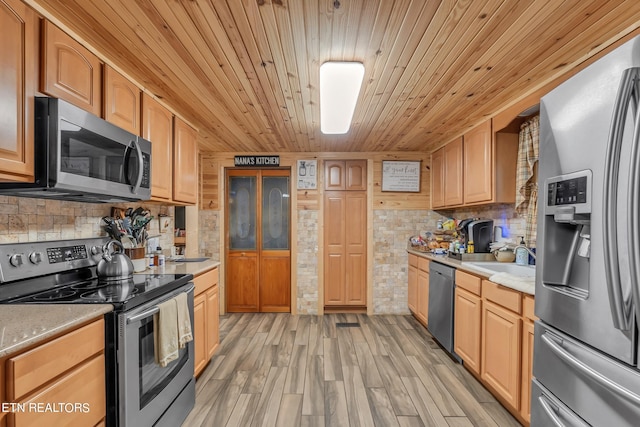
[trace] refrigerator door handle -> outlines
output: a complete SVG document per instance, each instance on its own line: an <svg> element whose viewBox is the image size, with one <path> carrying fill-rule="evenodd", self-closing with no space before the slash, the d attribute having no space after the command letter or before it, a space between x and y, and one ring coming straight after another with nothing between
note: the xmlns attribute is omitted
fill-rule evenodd
<svg viewBox="0 0 640 427"><path fill-rule="evenodd" d="M636 112L631 157L631 162L628 195L629 204L628 206L629 230L628 247L630 259L630 276L635 309L636 319L640 322L640 248L637 240L640 235L640 201L638 197L640 189L640 108Z"/></svg>
<svg viewBox="0 0 640 427"><path fill-rule="evenodd" d="M618 179L620 163L620 156L625 122L629 105L633 101L635 110L634 86L638 73L638 68L630 68L623 72L620 84L614 105L612 121L608 141L604 177L603 225L604 233L604 248L606 284L612 316L613 324L616 329L627 331L631 329L631 322L629 310L631 304L624 299L620 275L617 236L617 212L618 204L617 197Z"/></svg>
<svg viewBox="0 0 640 427"><path fill-rule="evenodd" d="M640 396L634 393L622 386L616 383L580 360L566 350L549 334L545 332L540 336L544 343L563 361L581 373L611 392L623 398L636 406L640 407Z"/></svg>
<svg viewBox="0 0 640 427"><path fill-rule="evenodd" d="M551 404L543 394L538 397L538 401L550 420L552 421L554 426L559 427L565 427L565 423L562 423L555 410L551 406Z"/></svg>

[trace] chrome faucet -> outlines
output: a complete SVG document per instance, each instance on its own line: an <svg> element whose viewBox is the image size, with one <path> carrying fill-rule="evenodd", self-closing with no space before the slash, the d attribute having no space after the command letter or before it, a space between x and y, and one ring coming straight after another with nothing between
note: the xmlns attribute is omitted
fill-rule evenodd
<svg viewBox="0 0 640 427"><path fill-rule="evenodd" d="M513 251L515 254L518 248L522 248L526 249L528 253L532 256L535 261L536 257L536 253L534 252L529 248L525 245L521 244L518 244L514 249L513 247Z"/></svg>

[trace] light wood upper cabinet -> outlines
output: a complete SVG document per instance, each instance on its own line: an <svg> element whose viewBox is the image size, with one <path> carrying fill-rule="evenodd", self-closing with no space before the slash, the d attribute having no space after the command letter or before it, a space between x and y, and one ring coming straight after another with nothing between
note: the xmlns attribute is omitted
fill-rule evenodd
<svg viewBox="0 0 640 427"><path fill-rule="evenodd" d="M338 160L324 160L325 180L325 190L345 190L345 162Z"/></svg>
<svg viewBox="0 0 640 427"><path fill-rule="evenodd" d="M367 160L347 160L345 163L346 176L345 183L345 190L356 191L363 191L367 189Z"/></svg>
<svg viewBox="0 0 640 427"><path fill-rule="evenodd" d="M171 200L173 194L173 114L166 108L150 96L144 93L142 97L142 137L152 142L151 189L151 198L155 200Z"/></svg>
<svg viewBox="0 0 640 427"><path fill-rule="evenodd" d="M0 50L0 66L2 70L2 77L0 81L0 108L2 115L0 122L0 181L32 181L34 177L34 100L36 76L37 40L37 18L34 11L18 0L0 0L0 32L3 46Z"/></svg>
<svg viewBox="0 0 640 427"><path fill-rule="evenodd" d="M462 205L463 201L463 142L462 138L458 138L432 154L431 165L431 172L432 208L435 209Z"/></svg>
<svg viewBox="0 0 640 427"><path fill-rule="evenodd" d="M197 166L198 160L197 131L192 128L182 120L176 117L174 121L174 142L173 159L174 163L173 186L173 200L179 202L187 204L196 204L198 192L198 183Z"/></svg>
<svg viewBox="0 0 640 427"><path fill-rule="evenodd" d="M41 91L49 95L63 99L100 117L103 103L101 94L102 82L101 62L97 57L68 35L49 21L43 20L42 76Z"/></svg>
<svg viewBox="0 0 640 427"><path fill-rule="evenodd" d="M518 145L518 133L492 132L492 121L488 120L464 135L464 204L468 205L492 203L515 203L515 180Z"/></svg>
<svg viewBox="0 0 640 427"><path fill-rule="evenodd" d="M140 118L141 110L141 93L139 88L126 78L109 66L105 64L104 71L104 115L106 120L137 135L141 135L141 122Z"/></svg>
<svg viewBox="0 0 640 427"><path fill-rule="evenodd" d="M463 142L461 138L453 141L444 147L444 179L445 185L444 200L447 207L460 205L464 202L463 195L463 177L467 171L463 167Z"/></svg>
<svg viewBox="0 0 640 427"><path fill-rule="evenodd" d="M464 177L464 200L465 204L490 201L492 197L492 146L491 121L489 120L473 129L464 135L463 167L465 172Z"/></svg>
<svg viewBox="0 0 640 427"><path fill-rule="evenodd" d="M431 156L431 205L432 209L441 208L445 206L444 193L445 195L445 182L444 175L445 171L444 158L444 147L434 152Z"/></svg>
<svg viewBox="0 0 640 427"><path fill-rule="evenodd" d="M324 162L325 178L325 190L338 190L363 191L367 189L367 160L327 160Z"/></svg>

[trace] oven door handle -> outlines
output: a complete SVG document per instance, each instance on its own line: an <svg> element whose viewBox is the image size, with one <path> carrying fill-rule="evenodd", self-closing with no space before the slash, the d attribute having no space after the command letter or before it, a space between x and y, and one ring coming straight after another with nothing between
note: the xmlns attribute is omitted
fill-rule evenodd
<svg viewBox="0 0 640 427"><path fill-rule="evenodd" d="M159 312L159 306L156 305L151 308L150 309L143 312L130 317L127 317L126 321L127 325L133 323L151 316ZM186 293L190 293L191 292L196 288L193 284L190 288L185 291Z"/></svg>

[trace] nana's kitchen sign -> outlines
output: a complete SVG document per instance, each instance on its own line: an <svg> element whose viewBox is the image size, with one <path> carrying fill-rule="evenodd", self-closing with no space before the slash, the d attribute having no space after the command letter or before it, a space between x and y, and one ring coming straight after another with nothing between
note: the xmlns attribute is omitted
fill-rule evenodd
<svg viewBox="0 0 640 427"><path fill-rule="evenodd" d="M234 163L235 167L280 167L280 156L256 156L248 155L246 156L234 156Z"/></svg>

